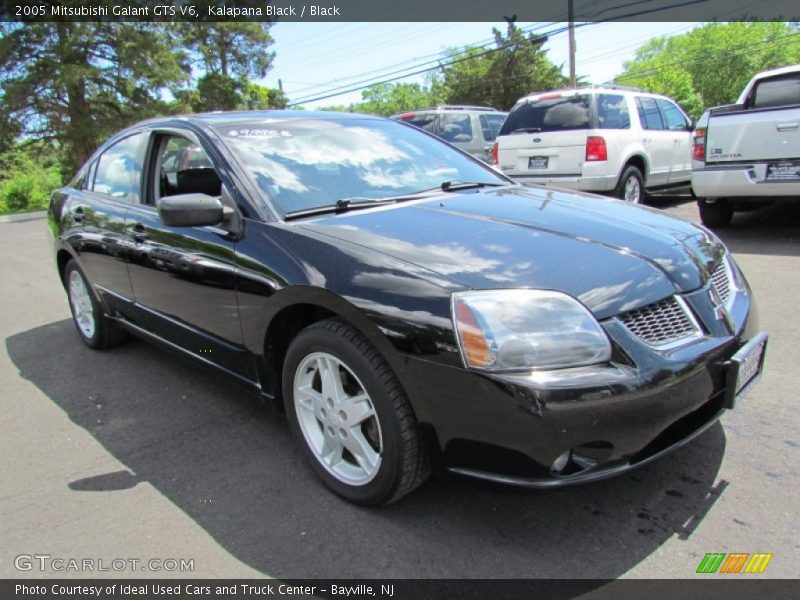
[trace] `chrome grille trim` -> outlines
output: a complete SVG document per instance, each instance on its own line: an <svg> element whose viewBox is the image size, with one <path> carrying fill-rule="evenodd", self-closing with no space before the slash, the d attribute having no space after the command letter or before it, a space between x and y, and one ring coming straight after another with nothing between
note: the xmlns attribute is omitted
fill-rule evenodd
<svg viewBox="0 0 800 600"><path fill-rule="evenodd" d="M703 335L703 331L686 302L679 296L672 296L658 302L621 314L618 318L632 334L651 347L662 350L677 347Z"/></svg>
<svg viewBox="0 0 800 600"><path fill-rule="evenodd" d="M724 257L711 273L712 285L721 299L723 305L727 306L732 298L733 285L731 271L727 261Z"/></svg>

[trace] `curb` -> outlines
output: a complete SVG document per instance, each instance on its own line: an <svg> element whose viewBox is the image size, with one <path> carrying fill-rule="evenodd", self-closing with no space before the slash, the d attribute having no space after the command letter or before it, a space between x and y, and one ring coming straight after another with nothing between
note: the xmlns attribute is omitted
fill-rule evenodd
<svg viewBox="0 0 800 600"><path fill-rule="evenodd" d="M24 213L8 215L0 215L0 223L6 223L21 222L46 218L47 212L45 211L39 211L35 212Z"/></svg>

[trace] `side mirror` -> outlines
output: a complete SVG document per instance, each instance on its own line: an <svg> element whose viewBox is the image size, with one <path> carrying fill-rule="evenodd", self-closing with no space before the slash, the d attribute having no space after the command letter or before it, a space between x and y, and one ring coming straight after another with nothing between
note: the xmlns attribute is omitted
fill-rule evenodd
<svg viewBox="0 0 800 600"><path fill-rule="evenodd" d="M157 208L159 217L163 223L169 226L185 227L200 226L211 226L220 224L224 218L224 210L221 201L217 198L201 193L192 193L165 197L157 200Z"/></svg>

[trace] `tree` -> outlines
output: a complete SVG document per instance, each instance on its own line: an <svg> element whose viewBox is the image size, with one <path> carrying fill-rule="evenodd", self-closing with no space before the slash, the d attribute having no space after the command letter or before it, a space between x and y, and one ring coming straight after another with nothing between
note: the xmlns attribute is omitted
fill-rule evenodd
<svg viewBox="0 0 800 600"><path fill-rule="evenodd" d="M268 31L272 23L262 22L231 21L199 24L195 23L181 23L177 25L183 43L189 51L194 64L202 69L204 73L242 80L263 78L269 69L274 55L266 50L273 43Z"/></svg>
<svg viewBox="0 0 800 600"><path fill-rule="evenodd" d="M485 49L467 48L460 50L453 49L450 53L450 64L442 67L442 73L434 77L431 92L450 104L482 104L507 110L521 97L535 91L545 91L564 86L567 82L559 66L554 65L547 57L547 51L542 49L545 39L530 33L526 34L510 19L505 34L494 28L495 47L489 51Z"/></svg>
<svg viewBox="0 0 800 600"><path fill-rule="evenodd" d="M734 22L730 23L709 23L677 36L655 38L637 50L636 57L624 65L625 71L614 79L622 85L632 85L669 96L680 102L690 115L696 118L707 107L735 102L740 92L752 76L761 71L800 62L800 33L796 24L783 22Z"/></svg>
<svg viewBox="0 0 800 600"><path fill-rule="evenodd" d="M30 140L56 140L63 154L65 175L69 175L85 161L100 141L126 124L167 111L167 104L161 97L163 92L187 79L188 65L173 30L164 24L150 23L94 23L60 22L52 23L0 24L0 122L8 123L16 133Z"/></svg>
<svg viewBox="0 0 800 600"><path fill-rule="evenodd" d="M383 83L372 87L362 92L363 101L353 107L356 112L360 112L384 116L390 116L399 112L432 106L432 100L430 92L417 83Z"/></svg>
<svg viewBox="0 0 800 600"><path fill-rule="evenodd" d="M192 65L204 73L198 80L196 92L184 91L176 95L180 105L189 106L195 111L267 108L269 104L269 94L264 95L250 80L264 78L275 55L267 50L272 43L269 33L270 23L237 21L233 22L193 23L180 23L176 25L182 43L187 49ZM271 95L280 103L278 89Z"/></svg>

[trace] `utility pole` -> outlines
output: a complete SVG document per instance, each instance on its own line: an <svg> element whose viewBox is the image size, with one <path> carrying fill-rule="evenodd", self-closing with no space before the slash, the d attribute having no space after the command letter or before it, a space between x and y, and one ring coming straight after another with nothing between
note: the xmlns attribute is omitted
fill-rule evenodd
<svg viewBox="0 0 800 600"><path fill-rule="evenodd" d="M569 84L571 88L576 88L576 83L575 54L576 48L575 44L574 21L574 13L573 0L567 0L568 4L568 27L569 49Z"/></svg>

